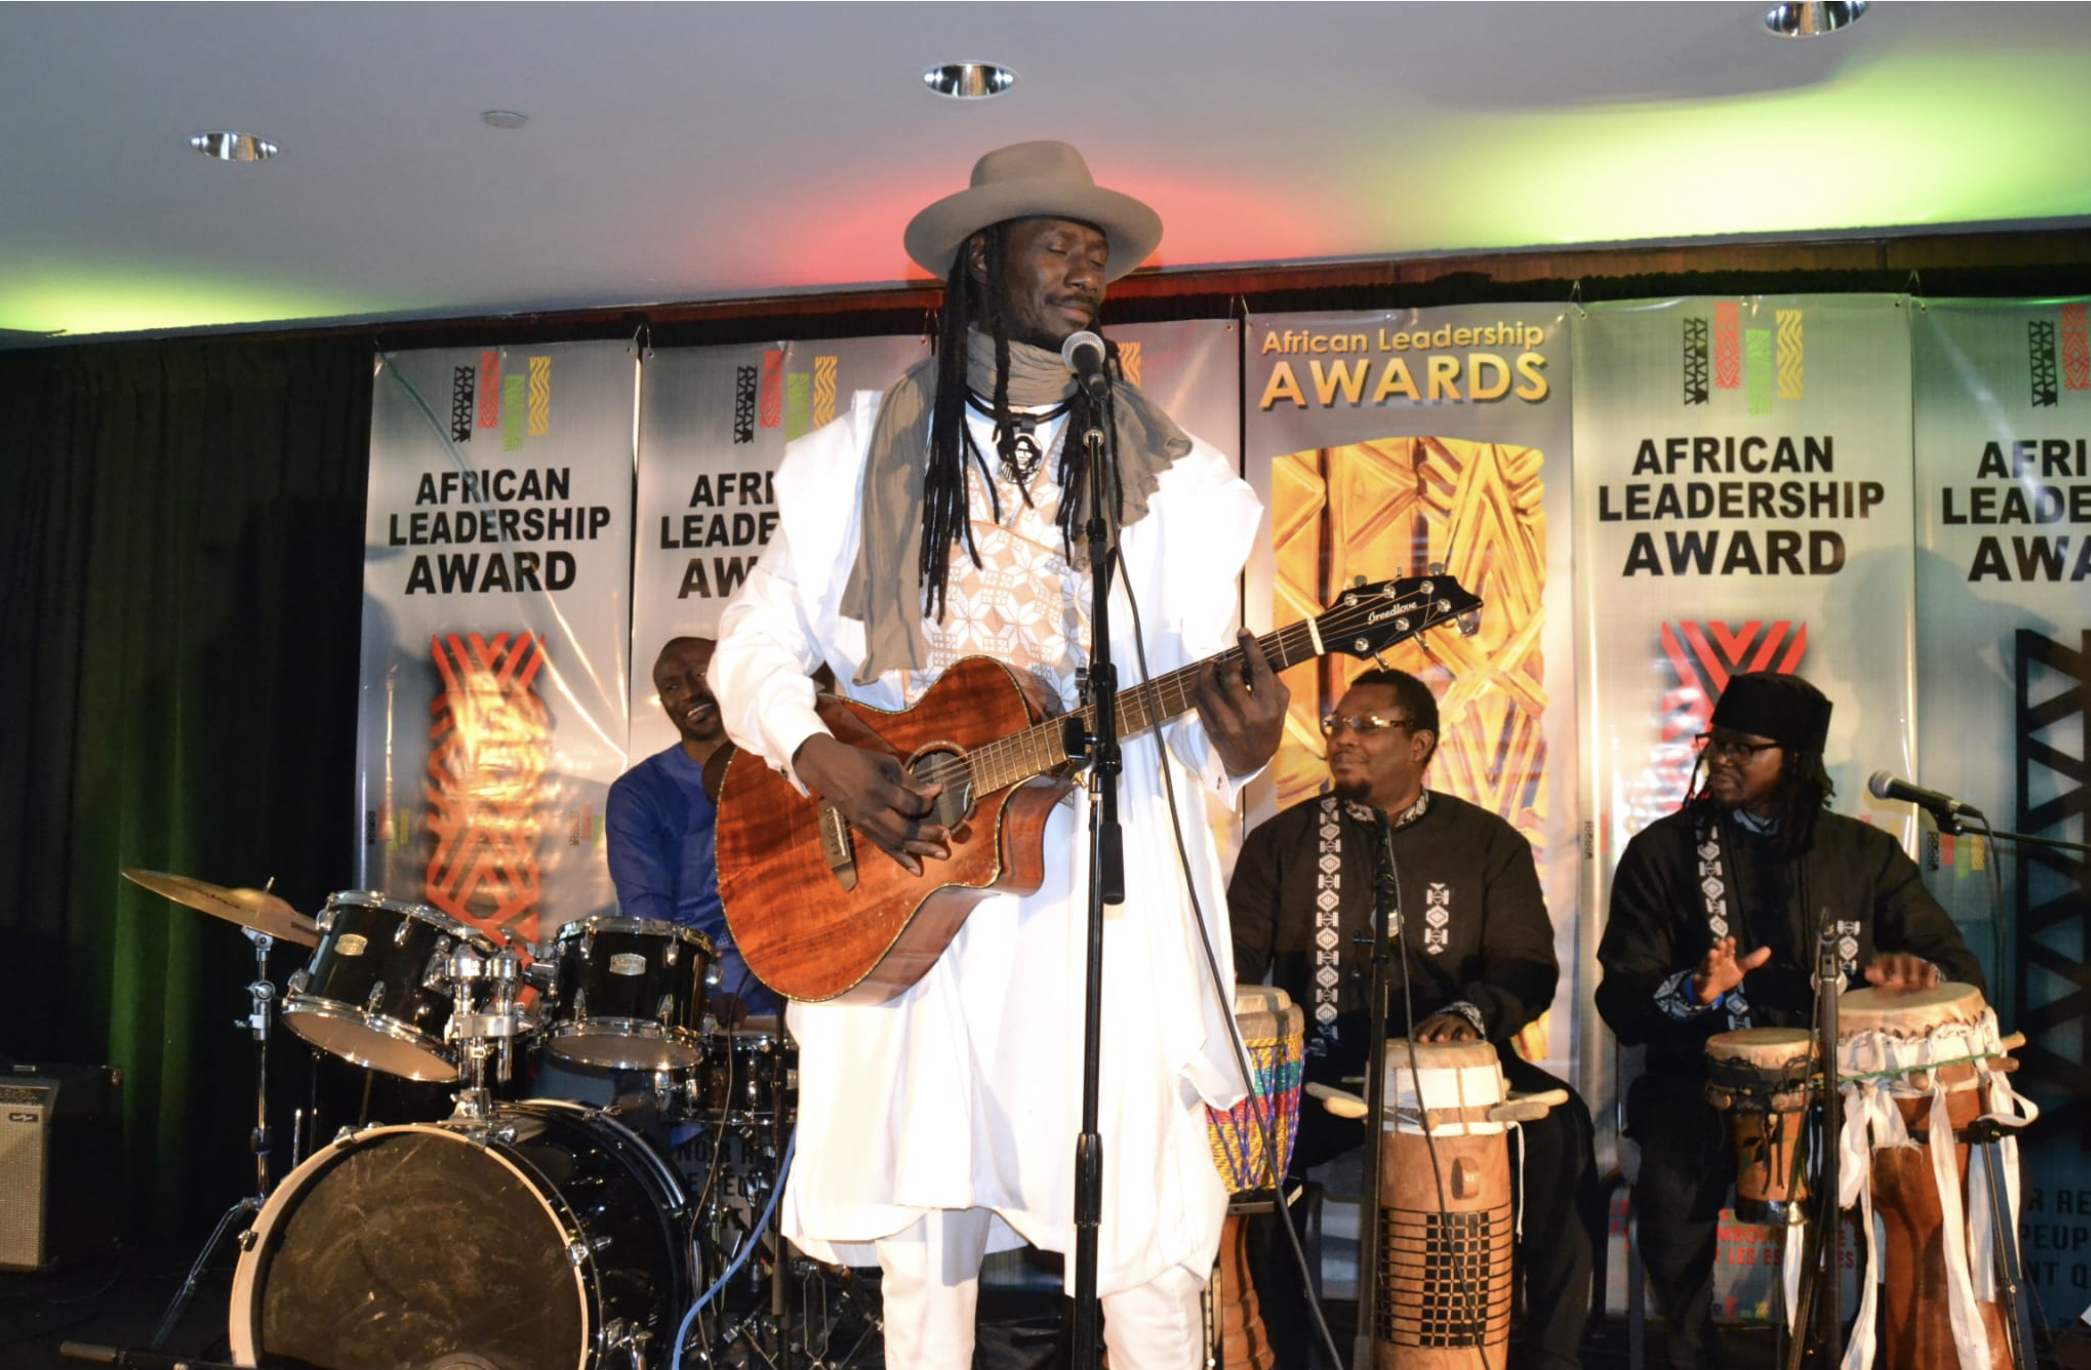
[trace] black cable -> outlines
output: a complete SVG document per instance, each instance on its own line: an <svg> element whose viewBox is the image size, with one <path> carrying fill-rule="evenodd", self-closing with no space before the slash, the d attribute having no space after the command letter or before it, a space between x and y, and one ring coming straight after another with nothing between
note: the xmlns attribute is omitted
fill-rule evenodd
<svg viewBox="0 0 2091 1370"><path fill-rule="evenodd" d="M1450 1216L1441 1161L1430 1124L1415 1048L1412 982L1408 964L1408 946L1404 937L1396 936L1394 940L1401 956L1404 1021L1404 1041L1411 1079L1415 1088L1419 1119L1432 1167L1442 1231ZM1391 893L1393 909L1398 922L1400 904L1398 867L1393 842L1393 827L1385 813L1375 807L1387 890ZM1482 1363L1482 1370L1492 1370L1485 1344L1487 1316L1484 1310L1482 1339L1477 1341L1474 1348ZM1378 1140L1378 1128L1373 1128L1373 1140ZM1523 1139L1520 1133L1521 1168Z"/></svg>
<svg viewBox="0 0 2091 1370"><path fill-rule="evenodd" d="M1271 1117L1272 1105L1258 1106L1252 1063L1231 1011L1234 985L1223 982L1183 837L1182 819L1162 729L1167 719L1155 724L1157 758L1170 816L1170 824L1184 886L1192 907L1208 978L1220 1002L1228 1006L1227 1018L1230 1044L1251 1105L1248 1113L1257 1127L1267 1164L1274 1172L1278 1223L1293 1255L1313 1327L1334 1370L1341 1370L1347 1363L1337 1349L1319 1301L1314 1295L1312 1275L1285 1196L1285 1176L1276 1172L1277 1151ZM1144 629L1131 580L1120 565L1117 578L1130 609L1133 641L1141 679L1135 689L1152 691L1152 673L1144 653ZM1220 670L1239 669L1247 664L1238 646L1219 653ZM1149 695L1150 712L1159 716L1158 701ZM1114 564L1119 560L1119 550L1115 543L1110 554ZM1098 701L1098 707L1117 707L1114 701Z"/></svg>

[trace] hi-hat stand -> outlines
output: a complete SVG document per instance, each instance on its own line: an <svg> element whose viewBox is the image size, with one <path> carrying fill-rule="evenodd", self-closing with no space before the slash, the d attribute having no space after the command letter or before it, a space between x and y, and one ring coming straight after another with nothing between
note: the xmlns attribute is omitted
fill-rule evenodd
<svg viewBox="0 0 2091 1370"><path fill-rule="evenodd" d="M255 1167L255 1191L234 1203L222 1216L189 1269L184 1282L168 1306L147 1348L158 1353L166 1344L196 1292L208 1263L226 1238L249 1227L266 1202L272 1189L270 1158L273 1140L268 1115L269 1044L272 1005L277 992L268 974L268 958L275 939L269 934L245 927L242 931L255 947L255 979L245 988L251 1002L247 1017L234 1020L234 1028L250 1032L256 1044L255 1120L249 1140Z"/></svg>

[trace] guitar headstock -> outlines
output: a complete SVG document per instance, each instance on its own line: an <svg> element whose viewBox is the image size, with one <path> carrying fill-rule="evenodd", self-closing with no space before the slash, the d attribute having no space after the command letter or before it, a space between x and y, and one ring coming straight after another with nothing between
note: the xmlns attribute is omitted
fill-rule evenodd
<svg viewBox="0 0 2091 1370"><path fill-rule="evenodd" d="M1349 587L1315 621L1324 649L1367 659L1432 627L1453 622L1464 635L1471 635L1482 600L1461 586L1450 574L1402 577Z"/></svg>

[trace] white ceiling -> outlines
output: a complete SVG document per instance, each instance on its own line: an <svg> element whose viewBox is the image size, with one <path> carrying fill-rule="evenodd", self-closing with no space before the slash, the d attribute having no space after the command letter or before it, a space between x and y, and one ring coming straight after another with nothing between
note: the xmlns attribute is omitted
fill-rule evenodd
<svg viewBox="0 0 2091 1370"><path fill-rule="evenodd" d="M2091 6L1880 2L1857 28L1823 41L1779 41L1762 32L1762 3L1676 4L5 4L0 15L0 329L91 333L290 320L459 315L717 299L908 279L899 234L914 209L961 184L980 151L1030 137L1063 137L1084 148L1100 180L1149 198L1169 225L1158 267L1392 255L1547 244L2091 219ZM1004 98L966 104L929 95L918 77L933 62L982 57L1015 67L1022 81ZM266 166L217 165L187 150L189 134L225 127L261 134L284 149ZM489 108L527 112L528 127L504 132L480 122Z"/></svg>

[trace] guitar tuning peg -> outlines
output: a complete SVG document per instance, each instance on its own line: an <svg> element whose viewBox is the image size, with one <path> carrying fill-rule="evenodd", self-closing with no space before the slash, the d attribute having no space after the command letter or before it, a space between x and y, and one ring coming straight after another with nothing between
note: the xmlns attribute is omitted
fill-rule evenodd
<svg viewBox="0 0 2091 1370"><path fill-rule="evenodd" d="M1427 563L1427 573L1432 576L1436 576L1444 574L1445 570L1445 563L1441 561Z"/></svg>
<svg viewBox="0 0 2091 1370"><path fill-rule="evenodd" d="M1371 654L1373 660L1378 668L1382 670L1390 671L1394 669L1385 659L1379 651L1375 650Z"/></svg>
<svg viewBox="0 0 2091 1370"><path fill-rule="evenodd" d="M1354 576L1351 582L1352 588L1357 589L1361 589L1365 588L1368 582L1366 576L1359 574Z"/></svg>

